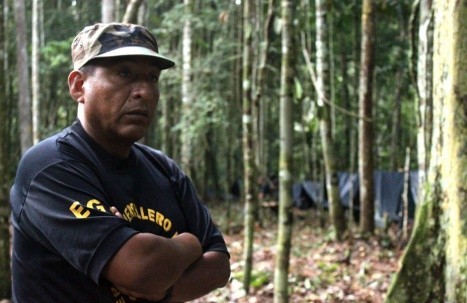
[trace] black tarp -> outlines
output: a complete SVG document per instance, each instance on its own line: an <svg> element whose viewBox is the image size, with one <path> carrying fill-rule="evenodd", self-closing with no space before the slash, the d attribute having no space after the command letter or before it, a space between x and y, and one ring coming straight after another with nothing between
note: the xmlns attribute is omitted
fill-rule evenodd
<svg viewBox="0 0 467 303"><path fill-rule="evenodd" d="M399 221L400 217L399 213L402 203L402 194L404 186L404 174L397 172L387 172L377 171L374 175L375 211L375 218L378 223L382 223L385 216L391 221Z"/></svg>
<svg viewBox="0 0 467 303"><path fill-rule="evenodd" d="M374 176L374 188L375 194L374 198L375 204L375 220L379 226L383 221L385 216L391 221L401 221L403 217L403 200L402 198L404 186L404 173L400 172L379 171L375 171ZM326 208L328 207L327 194L323 183L314 181L304 181L293 185L293 195L295 206L301 209L307 209L315 206L319 203ZM352 200L354 211L359 211L360 207L359 203L359 177L357 173L339 172L337 174L341 202L345 209L350 208L350 203ZM418 172L410 172L408 197L409 205L409 218L413 218L417 199L418 187Z"/></svg>
<svg viewBox="0 0 467 303"><path fill-rule="evenodd" d="M359 210L359 176L357 173L339 172L337 174L338 180L338 184L341 203L345 208L350 208L352 202L353 203L352 208L355 210Z"/></svg>
<svg viewBox="0 0 467 303"><path fill-rule="evenodd" d="M304 184L304 182L302 183L297 183L293 184L293 197L294 205L296 208L304 210L304 209L308 209L314 206L316 204L315 203L312 199L312 198L304 188L303 184Z"/></svg>
<svg viewBox="0 0 467 303"><path fill-rule="evenodd" d="M323 188L324 190L324 186L320 182L310 181L303 181L305 182L297 183L293 184L293 194L294 206L302 210L317 207L319 203L321 206L325 202Z"/></svg>
<svg viewBox="0 0 467 303"><path fill-rule="evenodd" d="M306 181L302 183L302 187L305 192L307 196L311 198L311 200L316 207L317 203L322 204L324 200L324 187L323 183L310 181Z"/></svg>

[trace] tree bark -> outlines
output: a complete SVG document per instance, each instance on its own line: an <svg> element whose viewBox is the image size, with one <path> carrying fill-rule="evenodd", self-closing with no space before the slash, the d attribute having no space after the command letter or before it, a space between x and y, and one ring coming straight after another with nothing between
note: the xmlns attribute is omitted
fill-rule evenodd
<svg viewBox="0 0 467 303"><path fill-rule="evenodd" d="M332 135L332 127L329 95L330 97L330 78L328 40L328 28L327 17L329 4L327 0L316 0L316 59L317 73L318 109L318 113L324 160L326 189L327 189L331 221L335 231L335 235L338 240L341 240L346 229L346 222L342 205L340 200L337 176L335 169L334 142Z"/></svg>
<svg viewBox="0 0 467 303"><path fill-rule="evenodd" d="M401 268L395 276L387 295L386 303L401 302L467 302L467 234L465 226L467 226L467 176L465 172L467 168L467 102L467 31L467 0L436 0L434 4L435 20L433 66L433 130L428 179L423 197L418 205L415 224L411 239L401 260Z"/></svg>
<svg viewBox="0 0 467 303"><path fill-rule="evenodd" d="M373 81L374 59L374 5L372 0L364 0L362 10L362 30L361 53L359 92L359 165L360 187L360 203L361 207L360 218L360 228L362 232L367 232L372 233L374 230L374 179L373 172L374 168L373 147L373 104L372 97Z"/></svg>
<svg viewBox="0 0 467 303"><path fill-rule="evenodd" d="M192 67L192 29L191 16L193 12L193 4L192 0L184 0L185 10L185 18L183 23L182 52L182 75L181 90L183 127L181 131L181 163L183 168L188 175L193 178L193 149L192 118L193 114L192 110L193 104L193 92L192 88L193 84Z"/></svg>
<svg viewBox="0 0 467 303"><path fill-rule="evenodd" d="M102 22L105 23L109 23L115 21L115 9L116 5L115 4L115 0L102 0L101 5L101 10Z"/></svg>
<svg viewBox="0 0 467 303"><path fill-rule="evenodd" d="M40 98L41 94L40 79L40 70L39 66L40 60L40 31L41 27L40 20L40 8L42 5L42 0L33 0L32 17L32 60L31 64L32 70L32 82L31 80L32 88L32 130L33 142L34 144L38 142L40 138Z"/></svg>
<svg viewBox="0 0 467 303"><path fill-rule="evenodd" d="M6 187L9 182L9 175L8 170L10 161L6 142L9 142L9 128L6 122L0 129L0 154L0 298L11 298L11 282L10 259L10 245L9 224L8 219L10 216L10 212L8 196L9 188ZM7 4L0 0L0 68L3 70L0 73L0 83L6 88L7 63L6 52L7 54L6 36L4 14L4 4L6 9ZM5 89L0 89L0 121L8 121L8 97Z"/></svg>
<svg viewBox="0 0 467 303"><path fill-rule="evenodd" d="M401 150L402 146L401 145L402 118L402 106L401 97L403 81L403 71L404 67L401 63L395 75L395 90L394 101L392 111L391 136L391 147L390 151L391 155L390 159L391 163L390 167L392 171L399 171L402 167L400 160ZM398 59L403 62L402 56Z"/></svg>
<svg viewBox="0 0 467 303"><path fill-rule="evenodd" d="M433 113L432 85L433 69L433 21L432 0L421 0L419 6L419 19L418 42L417 77L418 105L418 113L417 117L418 125L417 143L418 153L419 183L419 196L423 196L424 183L425 183L429 165L429 154L432 133Z"/></svg>
<svg viewBox="0 0 467 303"><path fill-rule="evenodd" d="M7 142L10 142L10 134L9 123L5 123L9 120L9 98L7 90L9 86L8 73L9 68L8 59L8 39L6 30L7 18L7 13L8 3L3 3L6 1L0 1L0 68L3 70L0 73L0 82L2 86L0 90L0 121L6 121L0 128L0 205L4 202L8 205L7 199L9 191L8 185L9 179L8 180L9 175L8 170L10 162Z"/></svg>
<svg viewBox="0 0 467 303"><path fill-rule="evenodd" d="M125 23L136 23L138 19L138 10L143 0L130 0L130 1L127 6L126 9L122 22Z"/></svg>
<svg viewBox="0 0 467 303"><path fill-rule="evenodd" d="M292 55L294 51L292 22L293 18L293 10L294 6L290 0L281 0L282 17L281 46L281 73L280 96L280 147L279 170L279 216L277 246L277 251L274 275L274 303L284 303L288 302L288 281L289 259L291 248L291 243L293 223L293 201L292 197L293 171L293 97L292 93L293 77L294 73L292 65Z"/></svg>
<svg viewBox="0 0 467 303"><path fill-rule="evenodd" d="M16 26L16 40L17 44L16 48L17 58L16 57L17 65L17 69L19 76L19 97L18 104L21 153L22 155L33 144L32 135L31 98L29 80L28 62L27 47L28 43L26 38L27 26L25 15L25 9L24 0L14 1L14 11Z"/></svg>
<svg viewBox="0 0 467 303"><path fill-rule="evenodd" d="M243 283L244 289L248 294L250 284L253 258L254 226L258 211L258 202L256 184L255 180L256 176L256 168L254 156L253 111L253 98L252 94L253 72L253 32L255 21L255 11L254 0L245 0L243 3L243 70L242 74L243 82L242 86L243 110L242 125L243 123L243 154L244 176L244 196L245 200L244 237L244 250L243 254L244 266L244 279Z"/></svg>
<svg viewBox="0 0 467 303"><path fill-rule="evenodd" d="M406 61L405 50L401 47L397 47L395 55L397 59L398 65L394 80L395 84L394 103L392 112L391 135L391 147L390 152L391 156L390 159L391 163L390 167L392 171L397 171L403 168L402 156L405 149L402 145L403 141L401 135L403 123L402 118L402 102L403 94L407 89L406 85L407 81L406 72L407 59ZM402 9L403 4L400 1L397 5L399 30L399 35L397 41L399 43L403 43L403 41L407 40L406 27L406 22Z"/></svg>
<svg viewBox="0 0 467 303"><path fill-rule="evenodd" d="M268 60L270 40L272 29L274 13L274 0L268 0L268 9L262 32L262 40L259 53L259 64L256 77L256 89L254 95L254 104L258 104L258 146L257 150L258 156L258 168L260 176L267 176L268 172L266 171L267 167L267 150L265 136L265 127L267 116L266 110L268 109L263 97L264 83L266 67Z"/></svg>

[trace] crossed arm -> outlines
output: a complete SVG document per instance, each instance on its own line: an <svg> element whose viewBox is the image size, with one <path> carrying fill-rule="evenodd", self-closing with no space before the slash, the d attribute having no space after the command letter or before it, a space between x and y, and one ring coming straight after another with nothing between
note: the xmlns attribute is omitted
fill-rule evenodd
<svg viewBox="0 0 467 303"><path fill-rule="evenodd" d="M122 292L138 298L157 301L165 297L168 289L172 287L174 288L169 302L182 302L192 300L200 297L219 287L224 286L228 281L230 274L229 258L225 253L221 252L210 251L203 253L199 241L193 234L183 233L176 237L169 239L147 233L139 233L130 238L121 248L103 270L103 276Z"/></svg>

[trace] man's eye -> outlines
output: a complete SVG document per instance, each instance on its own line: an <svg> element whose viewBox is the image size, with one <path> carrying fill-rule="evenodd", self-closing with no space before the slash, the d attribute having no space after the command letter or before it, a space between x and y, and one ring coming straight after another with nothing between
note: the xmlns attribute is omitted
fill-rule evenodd
<svg viewBox="0 0 467 303"><path fill-rule="evenodd" d="M121 71L119 72L119 76L120 76L124 78L129 78L131 75L131 73L127 71Z"/></svg>
<svg viewBox="0 0 467 303"><path fill-rule="evenodd" d="M159 79L159 75L150 75L150 79L154 82L157 83Z"/></svg>

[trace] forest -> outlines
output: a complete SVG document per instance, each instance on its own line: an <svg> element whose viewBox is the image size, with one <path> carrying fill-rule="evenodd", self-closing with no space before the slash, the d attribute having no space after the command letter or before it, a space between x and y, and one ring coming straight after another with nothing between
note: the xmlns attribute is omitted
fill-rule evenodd
<svg viewBox="0 0 467 303"><path fill-rule="evenodd" d="M77 110L68 90L67 78L72 68L70 46L75 35L86 25L116 21L144 25L156 36L160 54L175 60L175 67L162 72L159 84L161 96L153 124L141 142L160 150L177 161L192 181L225 237L231 256L232 275L227 286L217 290L196 302L418 302L467 302L467 0L136 0L0 0L0 302L11 300L10 263L11 238L9 197L19 159L32 146L76 121Z"/></svg>

